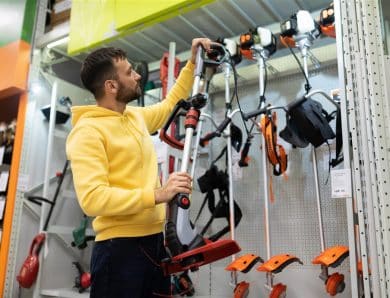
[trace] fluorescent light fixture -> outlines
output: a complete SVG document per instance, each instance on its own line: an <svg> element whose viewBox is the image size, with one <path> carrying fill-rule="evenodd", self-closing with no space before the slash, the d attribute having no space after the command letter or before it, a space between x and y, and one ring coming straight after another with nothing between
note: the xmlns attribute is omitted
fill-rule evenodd
<svg viewBox="0 0 390 298"><path fill-rule="evenodd" d="M69 40L69 36L66 36L62 38L52 42L46 45L50 49L57 46L62 45L68 42Z"/></svg>

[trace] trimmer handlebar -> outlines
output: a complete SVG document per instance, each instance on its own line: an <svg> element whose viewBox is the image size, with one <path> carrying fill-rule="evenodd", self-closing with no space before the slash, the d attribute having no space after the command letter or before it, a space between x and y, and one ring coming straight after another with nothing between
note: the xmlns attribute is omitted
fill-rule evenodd
<svg viewBox="0 0 390 298"><path fill-rule="evenodd" d="M207 97L206 94L199 93L186 100L180 100L175 107L173 111L169 117L166 123L160 131L160 139L172 147L181 150L184 148L184 143L183 143L171 136L167 134L167 130L178 114L181 109L188 111L191 109L199 110L204 107L207 101ZM188 118L189 114L187 111L186 118Z"/></svg>
<svg viewBox="0 0 390 298"><path fill-rule="evenodd" d="M223 63L227 61L229 57L229 53L225 47L221 44L217 43L213 43L212 45L211 43L211 51L206 54L208 55L206 55L208 59L204 58L203 61L206 66L218 66Z"/></svg>
<svg viewBox="0 0 390 298"><path fill-rule="evenodd" d="M287 107L283 106L277 106L267 105L266 107L255 110L251 112L245 113L242 114L243 119L246 121L261 114L265 114L269 112L270 111L280 109L287 113L290 107L290 104L296 104L294 103L290 103ZM306 100L308 98L303 98L302 101Z"/></svg>
<svg viewBox="0 0 390 298"><path fill-rule="evenodd" d="M251 118L258 116L258 115L267 113L270 108L269 106L256 110L252 111L253 112L243 113L243 119L246 121L250 119Z"/></svg>
<svg viewBox="0 0 390 298"><path fill-rule="evenodd" d="M174 199L179 207L183 208L184 209L188 209L190 206L190 202L189 195L184 193L180 193L176 195Z"/></svg>
<svg viewBox="0 0 390 298"><path fill-rule="evenodd" d="M160 139L172 147L177 149L182 150L184 146L184 144L176 139L174 137L167 134L167 131L169 127L176 117L176 116L181 108L183 108L188 105L187 104L184 100L180 100L175 107L168 120L164 126L160 131Z"/></svg>
<svg viewBox="0 0 390 298"><path fill-rule="evenodd" d="M238 164L239 164L240 167L247 167L249 164L248 155L251 144L251 137L248 137L246 142L244 146L242 151L241 152L241 157Z"/></svg>
<svg viewBox="0 0 390 298"><path fill-rule="evenodd" d="M212 139L216 137L220 137L222 133L231 121L232 120L230 117L226 117L223 121L217 128L215 131L207 134L205 136L200 139L200 145L203 147Z"/></svg>

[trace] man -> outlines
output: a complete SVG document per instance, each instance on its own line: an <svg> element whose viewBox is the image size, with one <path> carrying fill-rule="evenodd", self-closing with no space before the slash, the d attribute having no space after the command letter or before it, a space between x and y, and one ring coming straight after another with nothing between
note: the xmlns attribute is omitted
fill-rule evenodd
<svg viewBox="0 0 390 298"><path fill-rule="evenodd" d="M134 100L141 94L140 85L140 75L135 72L122 50L115 48L103 48L95 51L88 56L82 64L81 77L84 86L94 94L96 101L95 106L78 106L72 108L72 130L68 137L66 147L68 158L71 162L74 184L80 206L86 215L94 217L93 226L96 236L96 240L91 257L91 274L92 278L91 297L119 298L124 297L159 297L170 294L170 278L163 276L159 263L166 255L163 243L163 229L165 218L165 203L169 202L177 193L191 193L191 177L186 173L177 172L170 175L165 185L161 186L158 177L157 160L150 134L163 126L177 102L188 97L193 83L193 74L197 48L200 44L206 51L210 50L211 41L205 37L192 40L191 57L164 101L144 108L126 106L130 101Z"/></svg>

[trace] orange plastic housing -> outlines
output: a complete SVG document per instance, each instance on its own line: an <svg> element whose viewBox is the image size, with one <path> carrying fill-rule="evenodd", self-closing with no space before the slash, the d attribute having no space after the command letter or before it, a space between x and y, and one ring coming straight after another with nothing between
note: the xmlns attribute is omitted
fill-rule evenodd
<svg viewBox="0 0 390 298"><path fill-rule="evenodd" d="M296 43L294 39L293 38L293 37L288 36L284 36L280 35L280 39L282 44L286 47L288 47L292 48L296 47Z"/></svg>
<svg viewBox="0 0 390 298"><path fill-rule="evenodd" d="M242 49L241 47L240 51L242 55L243 56L247 59L250 60L254 60L252 53L253 52L249 49Z"/></svg>
<svg viewBox="0 0 390 298"><path fill-rule="evenodd" d="M320 26L322 34L333 38L336 38L335 25L333 24L331 25L324 26L322 25Z"/></svg>

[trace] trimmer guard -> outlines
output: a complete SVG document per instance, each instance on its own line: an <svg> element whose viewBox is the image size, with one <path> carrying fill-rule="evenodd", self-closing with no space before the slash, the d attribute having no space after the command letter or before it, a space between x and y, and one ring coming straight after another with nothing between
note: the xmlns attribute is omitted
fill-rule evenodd
<svg viewBox="0 0 390 298"><path fill-rule="evenodd" d="M228 265L225 269L225 270L230 271L239 271L245 273L249 272L255 264L257 262L265 263L264 262L260 257L253 254L247 254L238 258Z"/></svg>
<svg viewBox="0 0 390 298"><path fill-rule="evenodd" d="M161 264L165 275L167 275L187 270L196 271L201 266L206 265L234 254L240 251L241 249L237 243L233 240L219 240L214 242L210 242L202 246L180 254L173 257L169 259L164 260Z"/></svg>
<svg viewBox="0 0 390 298"><path fill-rule="evenodd" d="M346 246L334 246L327 249L318 256L317 257L313 259L312 264L317 264L335 268L341 264L344 260L346 258L349 256L349 248Z"/></svg>
<svg viewBox="0 0 390 298"><path fill-rule="evenodd" d="M276 255L272 257L266 262L258 267L257 270L263 272L278 273L282 271L286 267L290 264L294 262L299 262L297 263L303 264L300 259L292 255L286 254L279 254L281 255Z"/></svg>

